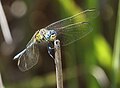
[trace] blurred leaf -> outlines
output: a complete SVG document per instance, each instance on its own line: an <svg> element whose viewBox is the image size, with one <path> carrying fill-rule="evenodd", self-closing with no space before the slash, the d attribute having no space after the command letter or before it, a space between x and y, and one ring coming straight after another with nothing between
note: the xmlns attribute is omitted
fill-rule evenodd
<svg viewBox="0 0 120 88"><path fill-rule="evenodd" d="M111 59L112 61L112 56L111 49L107 42L106 41L103 37L99 35L99 36L94 37L94 42L96 51L95 49L96 58L97 57L100 64L105 67L110 68L111 68L111 61L112 63Z"/></svg>

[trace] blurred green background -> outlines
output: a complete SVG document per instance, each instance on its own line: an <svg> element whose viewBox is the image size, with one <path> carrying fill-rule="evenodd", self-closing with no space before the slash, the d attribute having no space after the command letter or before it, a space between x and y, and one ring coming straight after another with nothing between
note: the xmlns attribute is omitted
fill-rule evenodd
<svg viewBox="0 0 120 88"><path fill-rule="evenodd" d="M120 5L118 0L1 0L4 9L8 22L13 39L14 40L12 44L6 44L3 35L0 31L0 71L5 88L56 88L55 69L54 62L52 58L48 55L46 46L42 46L41 57L37 65L36 65L31 69L25 72L20 71L17 66L17 61L13 61L13 57L22 50L24 49L27 43L35 32L36 31L56 21L75 14L84 10L92 8L96 8L100 14L96 18L91 21L94 30L88 35L82 39L74 43L62 48L62 60L64 80L64 88L120 88L120 31L120 20L119 15L120 9L119 5Z"/></svg>

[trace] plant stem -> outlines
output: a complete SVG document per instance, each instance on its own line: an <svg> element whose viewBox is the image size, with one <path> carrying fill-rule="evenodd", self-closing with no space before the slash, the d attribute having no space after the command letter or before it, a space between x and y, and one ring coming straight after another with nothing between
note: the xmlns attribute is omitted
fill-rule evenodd
<svg viewBox="0 0 120 88"><path fill-rule="evenodd" d="M56 74L57 88L63 88L63 80L62 67L61 58L61 54L60 41L59 40L55 40L54 42L55 54L55 58L54 62L55 60L56 73Z"/></svg>

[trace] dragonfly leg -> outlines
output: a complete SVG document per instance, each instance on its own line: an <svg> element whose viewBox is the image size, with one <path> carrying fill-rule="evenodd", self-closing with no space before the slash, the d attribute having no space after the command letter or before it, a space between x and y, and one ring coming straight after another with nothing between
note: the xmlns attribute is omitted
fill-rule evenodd
<svg viewBox="0 0 120 88"><path fill-rule="evenodd" d="M54 48L53 43L48 43L48 48L47 46L48 52L48 53L54 60Z"/></svg>

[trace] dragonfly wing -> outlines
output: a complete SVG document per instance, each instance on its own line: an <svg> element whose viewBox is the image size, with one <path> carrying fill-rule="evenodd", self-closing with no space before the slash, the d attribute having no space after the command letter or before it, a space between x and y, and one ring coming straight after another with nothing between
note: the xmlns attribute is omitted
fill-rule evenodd
<svg viewBox="0 0 120 88"><path fill-rule="evenodd" d="M34 44L36 43L32 44L31 46L27 47L25 52L22 54L21 55L18 60L18 66L21 71L25 71L30 69L31 68L35 65L37 64L39 57L39 49L38 44Z"/></svg>
<svg viewBox="0 0 120 88"><path fill-rule="evenodd" d="M61 44L63 46L65 46L78 40L82 38L88 34L88 33L92 31L93 28L92 27L88 22L82 22L73 24L63 27L62 27L57 30L60 30L58 36L58 38L62 39Z"/></svg>
<svg viewBox="0 0 120 88"><path fill-rule="evenodd" d="M59 28L72 24L77 23L84 22L88 22L93 19L97 17L99 13L96 9L90 9L86 10L77 14L67 18L57 21L47 26L46 29L51 30L51 29L54 30L59 31Z"/></svg>

